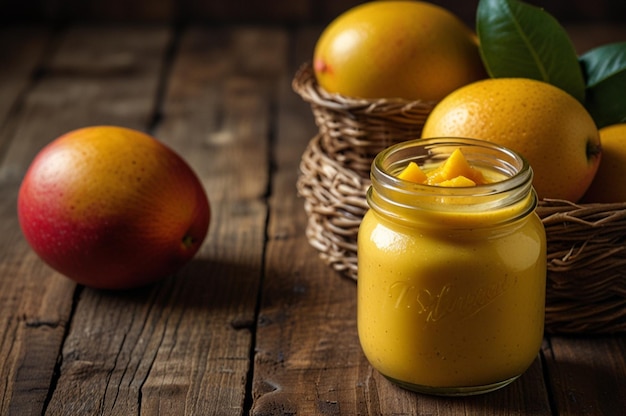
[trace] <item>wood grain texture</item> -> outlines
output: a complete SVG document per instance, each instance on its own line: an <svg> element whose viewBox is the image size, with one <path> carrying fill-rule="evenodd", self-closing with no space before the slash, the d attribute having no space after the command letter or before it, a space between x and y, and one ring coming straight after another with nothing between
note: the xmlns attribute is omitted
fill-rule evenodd
<svg viewBox="0 0 626 416"><path fill-rule="evenodd" d="M0 179L20 179L37 152L50 141L68 131L88 125L110 124L145 130L152 119L159 82L160 72L169 35L168 28L142 28L118 27L114 30L85 26L75 26L57 35L53 42L57 47L51 51L39 69L40 77L22 101L20 111L12 115L12 122L16 125L10 130L3 163L0 167Z"/></svg>
<svg viewBox="0 0 626 416"><path fill-rule="evenodd" d="M0 127L6 130L11 121L9 115L10 111L18 112L22 96L27 93L26 89L31 85L49 44L49 31L38 26L21 26L17 27L4 27L0 28L0 76L0 123ZM7 140L7 131L0 136L1 139ZM1 150L3 141L0 141Z"/></svg>
<svg viewBox="0 0 626 416"><path fill-rule="evenodd" d="M601 337L546 337L540 354L528 371L507 388L482 396L450 399L414 394L396 387L371 368L360 349L356 327L356 284L327 268L305 238L306 214L295 187L301 154L317 130L309 107L289 87L296 68L310 57L321 26L289 27L246 25L69 25L59 30L0 30L0 57L10 57L15 66L0 64L0 129L0 415L250 415L621 415L626 405L625 335ZM15 208L19 183L35 152L56 136L75 128L98 123L117 124L148 131L182 155L198 174L211 200L213 218L209 234L197 256L178 273L148 287L120 292L92 290L74 284L42 263L29 248L21 234ZM580 49L625 35L626 31L570 27Z"/></svg>
<svg viewBox="0 0 626 416"><path fill-rule="evenodd" d="M622 415L626 407L626 402L620 399L620 404L615 404L615 398L624 396L626 389L626 338L603 337L593 338L567 337L552 337L548 342L544 343L549 379L552 384L550 388L553 394L553 400L558 414L577 415Z"/></svg>
<svg viewBox="0 0 626 416"><path fill-rule="evenodd" d="M0 415L20 415L41 414L53 376L57 358L71 314L74 285L45 266L39 260L30 250L22 238L15 210L15 203L17 196L17 186L10 183L0 183L0 218L0 309L0 391Z"/></svg>
<svg viewBox="0 0 626 416"><path fill-rule="evenodd" d="M75 322L64 347L60 377L48 409L51 414L83 413L132 414L142 412L149 414L242 414L251 345L250 327L254 324L257 293L260 278L267 208L264 200L269 175L267 141L270 110L268 97L275 79L275 61L265 62L266 52L284 54L284 35L261 31L215 31L192 28L183 34L177 47L161 112L154 134L177 151L191 164L205 185L213 208L213 216L209 237L194 260L172 279L121 298L85 289L77 306ZM96 400L89 402L71 393L79 387Z"/></svg>

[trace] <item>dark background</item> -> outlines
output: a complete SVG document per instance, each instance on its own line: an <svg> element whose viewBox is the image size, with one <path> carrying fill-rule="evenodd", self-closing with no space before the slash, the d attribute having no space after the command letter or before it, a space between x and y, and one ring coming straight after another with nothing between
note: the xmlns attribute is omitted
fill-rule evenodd
<svg viewBox="0 0 626 416"><path fill-rule="evenodd" d="M193 22L228 23L239 22L243 23L296 25L306 23L325 24L342 12L365 1L351 0L0 0L0 23L46 22L61 23L72 21L133 21L185 23ZM626 23L626 0L529 0L526 2L542 7L563 23L584 22L588 23L597 22ZM431 0L432 3L438 4L448 9L473 27L477 0Z"/></svg>

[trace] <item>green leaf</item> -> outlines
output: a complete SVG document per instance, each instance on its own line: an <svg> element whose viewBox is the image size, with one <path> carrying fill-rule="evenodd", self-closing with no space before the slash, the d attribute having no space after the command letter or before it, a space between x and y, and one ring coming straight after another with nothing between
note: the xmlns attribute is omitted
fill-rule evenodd
<svg viewBox="0 0 626 416"><path fill-rule="evenodd" d="M480 43L480 51L483 62L490 76L495 78L510 77L519 77L535 79L552 84L568 92L582 103L585 99L585 82L575 49L567 33L555 18L540 8L515 0L480 0L477 10L476 28Z"/></svg>
<svg viewBox="0 0 626 416"><path fill-rule="evenodd" d="M626 42L620 42L601 46L587 52L579 58L581 67L586 80L586 99L585 106L596 122L599 127L626 122Z"/></svg>

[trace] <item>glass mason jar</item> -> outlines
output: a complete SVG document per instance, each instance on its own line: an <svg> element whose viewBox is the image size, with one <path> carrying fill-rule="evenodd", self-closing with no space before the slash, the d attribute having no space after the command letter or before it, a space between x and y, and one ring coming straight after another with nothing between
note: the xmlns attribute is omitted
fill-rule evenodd
<svg viewBox="0 0 626 416"><path fill-rule="evenodd" d="M519 377L534 361L542 343L544 324L546 269L546 239L543 224L535 212L537 198L532 185L532 169L524 159L513 151L488 142L461 138L434 138L403 142L381 152L373 161L367 200L370 208L362 220L358 236L358 332L362 348L371 365L385 377L409 390L440 395L466 395L483 393L503 387ZM412 160L424 170L445 160L458 147L470 164L494 182L473 187L440 187L419 184L399 179L396 175Z"/></svg>

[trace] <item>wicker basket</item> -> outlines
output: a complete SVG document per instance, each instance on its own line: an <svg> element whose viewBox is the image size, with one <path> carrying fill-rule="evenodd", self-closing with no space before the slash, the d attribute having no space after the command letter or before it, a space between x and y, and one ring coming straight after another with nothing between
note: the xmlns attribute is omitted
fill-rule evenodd
<svg viewBox="0 0 626 416"><path fill-rule="evenodd" d="M347 169L356 172L365 178L369 177L370 165L376 155L390 145L413 138L420 138L423 124L436 103L428 101L411 101L399 99L380 99L374 100L356 99L326 92L318 86L310 63L305 63L297 72L292 83L293 89L306 101L310 103L316 123L320 131L320 140L328 156Z"/></svg>
<svg viewBox="0 0 626 416"><path fill-rule="evenodd" d="M335 270L355 280L357 275L356 252L356 238L361 219L368 208L365 198L365 193L370 183L369 179L343 166L324 151L322 136L318 135L310 141L302 157L300 168L301 173L297 185L299 194L304 197L305 210L308 216L306 235L310 244L318 250L322 259Z"/></svg>
<svg viewBox="0 0 626 416"><path fill-rule="evenodd" d="M310 244L318 250L323 261L341 274L355 280L357 276L356 240L359 224L367 209L365 194L369 185L369 168L377 153L392 144L419 136L432 104L382 100L355 100L323 92L316 83L309 65L305 65L297 73L293 83L294 90L310 103L320 132L309 143L301 159L297 190L303 198L308 220L306 235ZM626 332L626 203L612 204L578 204L557 200L543 200L537 210L546 228L548 243L548 260L546 300L546 331L550 333L573 334L600 334Z"/></svg>
<svg viewBox="0 0 626 416"><path fill-rule="evenodd" d="M569 201L545 200L540 203L537 211L545 226L548 240L548 282L546 296L546 327L549 332L560 333L603 333L626 332L626 203L604 204L575 204Z"/></svg>

